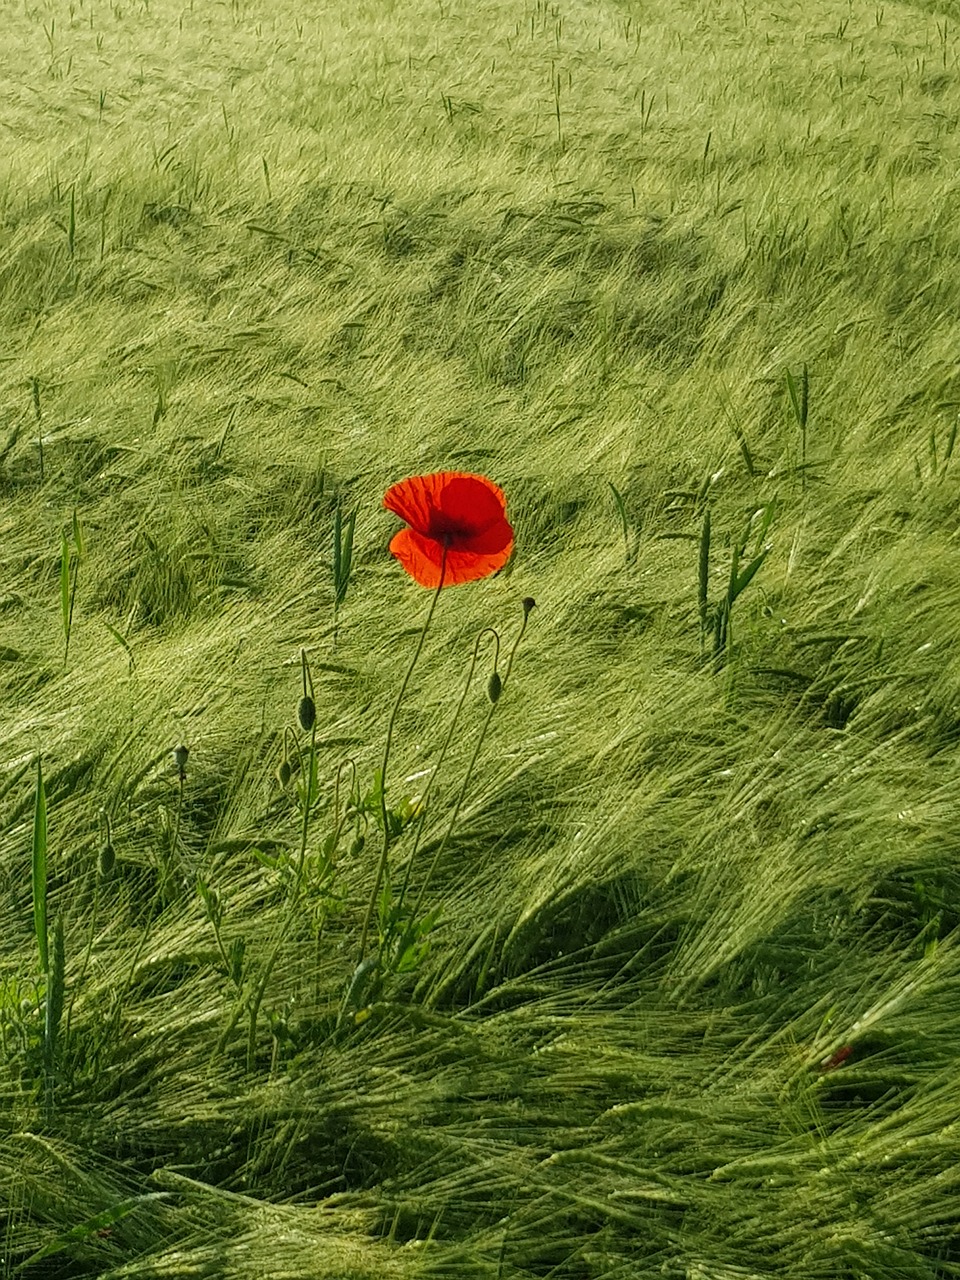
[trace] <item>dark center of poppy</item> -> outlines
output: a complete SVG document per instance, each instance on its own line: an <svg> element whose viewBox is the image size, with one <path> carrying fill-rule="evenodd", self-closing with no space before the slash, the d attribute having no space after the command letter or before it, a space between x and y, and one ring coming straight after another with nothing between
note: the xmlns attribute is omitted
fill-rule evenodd
<svg viewBox="0 0 960 1280"><path fill-rule="evenodd" d="M430 537L448 546L460 539L469 538L476 535L478 529L442 512L432 512L430 522Z"/></svg>

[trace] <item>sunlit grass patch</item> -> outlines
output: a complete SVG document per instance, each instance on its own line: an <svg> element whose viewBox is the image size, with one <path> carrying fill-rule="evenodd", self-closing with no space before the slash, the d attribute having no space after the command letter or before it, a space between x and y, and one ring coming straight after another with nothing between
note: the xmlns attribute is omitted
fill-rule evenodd
<svg viewBox="0 0 960 1280"><path fill-rule="evenodd" d="M699 1277L955 1276L956 1234L957 626L957 47L952 18L924 7L864 4L644 6L514 3L284 7L51 3L8 14L2 90L11 145L0 160L0 660L0 1272L5 1276ZM445 470L484 475L504 491L515 553L500 575L444 592L425 632L428 597L387 554L398 523L380 502L397 480Z"/></svg>

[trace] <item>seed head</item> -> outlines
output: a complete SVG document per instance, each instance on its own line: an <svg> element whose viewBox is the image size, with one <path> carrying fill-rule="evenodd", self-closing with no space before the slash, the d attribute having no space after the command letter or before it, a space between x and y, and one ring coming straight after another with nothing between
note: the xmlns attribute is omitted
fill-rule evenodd
<svg viewBox="0 0 960 1280"><path fill-rule="evenodd" d="M308 695L301 698L298 707L298 720L304 732L310 732L313 728L316 722L316 707L313 698Z"/></svg>
<svg viewBox="0 0 960 1280"><path fill-rule="evenodd" d="M524 611L524 618L528 617L530 613L536 606L536 602L534 598L530 597L525 597L522 602L522 606Z"/></svg>
<svg viewBox="0 0 960 1280"><path fill-rule="evenodd" d="M183 774L186 768L189 755L189 749L185 744L180 744L175 748L173 753L175 763L179 772Z"/></svg>

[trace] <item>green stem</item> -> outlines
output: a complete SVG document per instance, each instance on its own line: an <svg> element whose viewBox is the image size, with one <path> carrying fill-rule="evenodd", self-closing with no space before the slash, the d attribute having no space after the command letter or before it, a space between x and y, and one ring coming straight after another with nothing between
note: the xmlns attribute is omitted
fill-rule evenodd
<svg viewBox="0 0 960 1280"><path fill-rule="evenodd" d="M499 654L499 635L493 627L486 627L477 635L468 674L451 722L436 763L420 800L420 814L413 847L408 860L402 886L397 903L398 912L404 902L409 883L411 873L425 828L427 807L432 787L442 767L473 679L479 656L479 645L486 633L493 635L495 643L494 671L496 670Z"/></svg>
<svg viewBox="0 0 960 1280"><path fill-rule="evenodd" d="M395 723L406 691L418 660L423 649L426 638L444 582L447 556L447 548L445 543L440 566L440 578L433 594L427 615L413 656L403 680L388 723L384 753L380 773L380 804L383 833L381 851L375 879L363 925L360 948L360 960L364 957L373 916L387 864L391 840L386 797L387 772Z"/></svg>
<svg viewBox="0 0 960 1280"><path fill-rule="evenodd" d="M313 781L316 758L316 744L317 726L315 722L311 730L311 739L305 774L301 769L301 783L304 789L303 794L303 806L300 847L298 857L296 876L296 883L299 888L302 878L308 837L311 807L313 800Z"/></svg>
<svg viewBox="0 0 960 1280"><path fill-rule="evenodd" d="M482 727L469 763L447 828L435 853L419 891L411 915L415 919L418 914L431 879L456 825L479 754L498 703L491 703ZM506 688L516 653L525 632L529 616L529 610L525 609L522 624L509 654L502 681L502 689Z"/></svg>
<svg viewBox="0 0 960 1280"><path fill-rule="evenodd" d="M300 845L296 875L296 885L298 890L301 884L308 837L311 808L315 798L313 794L313 782L316 765L316 747L317 723L315 713L310 732L310 744L305 773L301 758L300 784L302 788L303 804ZM305 701L308 697L314 701L313 687L305 649L301 648L302 696Z"/></svg>

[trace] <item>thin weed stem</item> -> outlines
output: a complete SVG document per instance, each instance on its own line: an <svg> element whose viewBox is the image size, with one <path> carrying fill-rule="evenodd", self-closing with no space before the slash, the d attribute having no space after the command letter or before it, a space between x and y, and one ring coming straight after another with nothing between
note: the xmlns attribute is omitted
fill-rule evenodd
<svg viewBox="0 0 960 1280"><path fill-rule="evenodd" d="M495 647L494 670L496 670L499 657L500 638L496 630L490 626L481 630L476 639L466 680L436 763L432 771L421 799L421 812L412 850L408 859L403 882L397 903L398 913L402 906L408 889L410 877L425 827L426 813L432 787L442 767L472 682L479 656L480 643L485 635L489 634L494 637Z"/></svg>
<svg viewBox="0 0 960 1280"><path fill-rule="evenodd" d="M363 924L360 947L361 962L366 951L370 928L387 865L391 839L391 835L386 797L387 771L396 719L415 667L423 649L428 631L444 584L448 547L444 544L439 577L416 648L401 685L387 727L385 747L379 776L381 821L383 829L381 851L374 883Z"/></svg>
<svg viewBox="0 0 960 1280"><path fill-rule="evenodd" d="M449 823L431 862L425 878L420 887L412 912L413 919L417 917L433 875L452 834L460 814L475 767L490 724L498 703L492 702L489 707L463 780ZM525 604L523 621L509 653L500 688L505 689L510 676L515 656L526 629L530 610Z"/></svg>
<svg viewBox="0 0 960 1280"><path fill-rule="evenodd" d="M310 721L302 721L303 725L310 724L310 743L305 772L301 762L300 779L302 802L301 838L296 873L296 881L298 888L301 883L308 839L311 809L316 798L315 793L317 769L317 758L316 747L317 725L312 680L305 649L301 649L302 695L301 708L309 708L312 712Z"/></svg>

